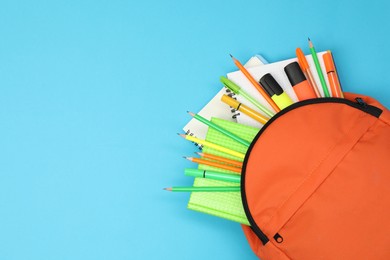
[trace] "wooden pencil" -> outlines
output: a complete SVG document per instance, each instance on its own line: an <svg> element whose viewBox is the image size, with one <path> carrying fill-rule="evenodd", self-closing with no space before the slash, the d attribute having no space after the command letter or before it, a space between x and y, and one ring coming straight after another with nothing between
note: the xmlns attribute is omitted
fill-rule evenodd
<svg viewBox="0 0 390 260"><path fill-rule="evenodd" d="M237 167L242 168L243 163L239 161L234 160L219 156L207 153L203 153L197 152L195 153L207 159L210 159L226 163L232 165L233 165Z"/></svg>
<svg viewBox="0 0 390 260"><path fill-rule="evenodd" d="M191 157L182 157L188 160L196 163L210 166L221 169L227 170L241 174L241 168L239 168L232 166L227 165L216 162L203 159Z"/></svg>

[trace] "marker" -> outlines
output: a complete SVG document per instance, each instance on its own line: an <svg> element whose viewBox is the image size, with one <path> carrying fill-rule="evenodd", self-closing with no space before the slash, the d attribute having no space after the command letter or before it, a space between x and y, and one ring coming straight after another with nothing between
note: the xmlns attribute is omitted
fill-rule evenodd
<svg viewBox="0 0 390 260"><path fill-rule="evenodd" d="M306 58L304 54L300 48L298 48L296 49L296 53L298 60L298 62L301 68L304 73L315 93L318 98L321 97L318 87L311 71L308 63Z"/></svg>
<svg viewBox="0 0 390 260"><path fill-rule="evenodd" d="M236 183L240 183L241 179L240 175L234 174L230 174L213 171L208 170L204 170L188 168L186 169L185 170L185 175L188 176L198 177L203 178L217 180L231 182Z"/></svg>
<svg viewBox="0 0 390 260"><path fill-rule="evenodd" d="M303 73L298 63L299 62L293 62L284 67L284 70L293 88L293 89L299 100L303 100L317 98L316 94Z"/></svg>
<svg viewBox="0 0 390 260"><path fill-rule="evenodd" d="M250 108L234 99L226 95L223 95L221 99L221 101L233 108L237 110L242 112L255 120L261 123L262 124L264 124L270 119L262 115L256 111Z"/></svg>
<svg viewBox="0 0 390 260"><path fill-rule="evenodd" d="M308 38L310 51L311 51L312 57L315 64L318 75L321 83L325 98L326 97L330 97L326 82L320 65L317 54L313 45L310 39L311 38Z"/></svg>
<svg viewBox="0 0 390 260"><path fill-rule="evenodd" d="M326 51L328 52L322 55L325 66L331 91L333 97L344 98L344 96L341 88L336 69L332 55L331 51Z"/></svg>
<svg viewBox="0 0 390 260"><path fill-rule="evenodd" d="M236 94L241 95L247 100L257 107L260 110L270 117L274 116L275 114L262 105L255 99L246 92L243 90L236 84L227 78L222 76L221 75L220 80L228 89L229 89Z"/></svg>
<svg viewBox="0 0 390 260"><path fill-rule="evenodd" d="M281 87L277 82L272 76L269 72L261 78L259 82L261 85L265 90L269 96L273 99L280 109L283 109L288 106L292 104L293 104L293 102L289 96L285 93Z"/></svg>
<svg viewBox="0 0 390 260"><path fill-rule="evenodd" d="M198 187L173 187L165 188L163 189L169 191L174 192L239 192L240 190L240 186L200 186Z"/></svg>

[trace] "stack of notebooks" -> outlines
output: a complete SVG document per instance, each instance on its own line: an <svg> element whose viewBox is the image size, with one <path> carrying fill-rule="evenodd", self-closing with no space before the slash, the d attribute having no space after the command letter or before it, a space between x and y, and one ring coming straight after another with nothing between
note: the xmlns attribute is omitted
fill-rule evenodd
<svg viewBox="0 0 390 260"><path fill-rule="evenodd" d="M267 89L264 79L270 74L273 78L282 88L289 101L293 103L303 99L293 85L300 83L296 76L287 75L285 67L295 62L305 76L303 80L308 79L309 84L318 97L328 97L333 96L342 97L342 91L339 85L332 57L329 51L313 54L314 47L310 45L312 54L303 56L301 50L297 48L297 55L299 59L295 58L272 63L268 63L261 55L254 55L244 66L245 70L264 88L272 99L272 93ZM234 107L230 107L220 100L225 94L260 114L265 115L260 108L241 95L224 86L198 114L212 123L228 131L238 137L250 143L264 124ZM234 221L242 224L249 225L241 200L241 193L236 191L226 192L211 192L192 192L188 204L189 209L209 214ZM214 144L219 145L242 154L246 153L248 146L242 144L222 133L216 129L193 118L183 129L187 137L192 136ZM278 112L262 94L254 87L254 83L249 80L240 66L240 70L227 73L227 78L255 100L274 114ZM239 183L230 182L199 177L195 177L193 187L239 187ZM201 155L206 154L214 155L242 162L243 158L226 153L212 147L198 143L198 148L202 151ZM199 163L198 169L202 170L239 175L239 172ZM330 56L332 60L332 67L327 64L326 56ZM280 107L280 100L275 99L275 103ZM330 88L324 89L324 84ZM320 71L325 72L321 77ZM184 189L184 191L191 191L191 189ZM335 84L338 89L334 90ZM170 190L175 191L173 186Z"/></svg>

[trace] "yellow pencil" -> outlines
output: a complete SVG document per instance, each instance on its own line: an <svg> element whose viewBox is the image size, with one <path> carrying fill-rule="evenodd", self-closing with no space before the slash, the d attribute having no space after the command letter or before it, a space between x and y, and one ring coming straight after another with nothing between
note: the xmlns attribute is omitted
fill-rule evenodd
<svg viewBox="0 0 390 260"><path fill-rule="evenodd" d="M179 134L179 135L187 140L200 144L205 145L203 146L208 147L225 153L243 159L245 158L245 154L235 151L219 145L212 143L208 141L197 138L193 136L183 134Z"/></svg>
<svg viewBox="0 0 390 260"><path fill-rule="evenodd" d="M262 124L266 124L266 123L269 119L269 118L264 116L256 111L232 98L227 95L223 95L221 99L221 101L233 108L237 110L242 112Z"/></svg>

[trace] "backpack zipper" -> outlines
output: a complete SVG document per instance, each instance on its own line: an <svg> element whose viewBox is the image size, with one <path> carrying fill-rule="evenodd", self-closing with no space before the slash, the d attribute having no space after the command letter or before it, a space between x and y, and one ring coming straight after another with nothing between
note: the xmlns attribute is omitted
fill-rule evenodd
<svg viewBox="0 0 390 260"><path fill-rule="evenodd" d="M348 105L364 112L378 118L383 111L380 108L367 104L361 97L355 98L356 102L351 101L347 99L337 98L319 98L300 101L289 106L282 110L270 119L261 129L255 137L251 143L246 153L243 165L241 179L241 196L244 209L245 212L252 229L258 237L264 246L270 240L264 233L257 225L252 216L249 210L246 198L245 191L245 177L247 161L250 153L254 145L259 138L269 125L277 119L290 111L298 108L303 106L315 104L326 103L339 103ZM282 238L277 236L278 234L274 235L279 239L274 238L278 243L284 240Z"/></svg>

